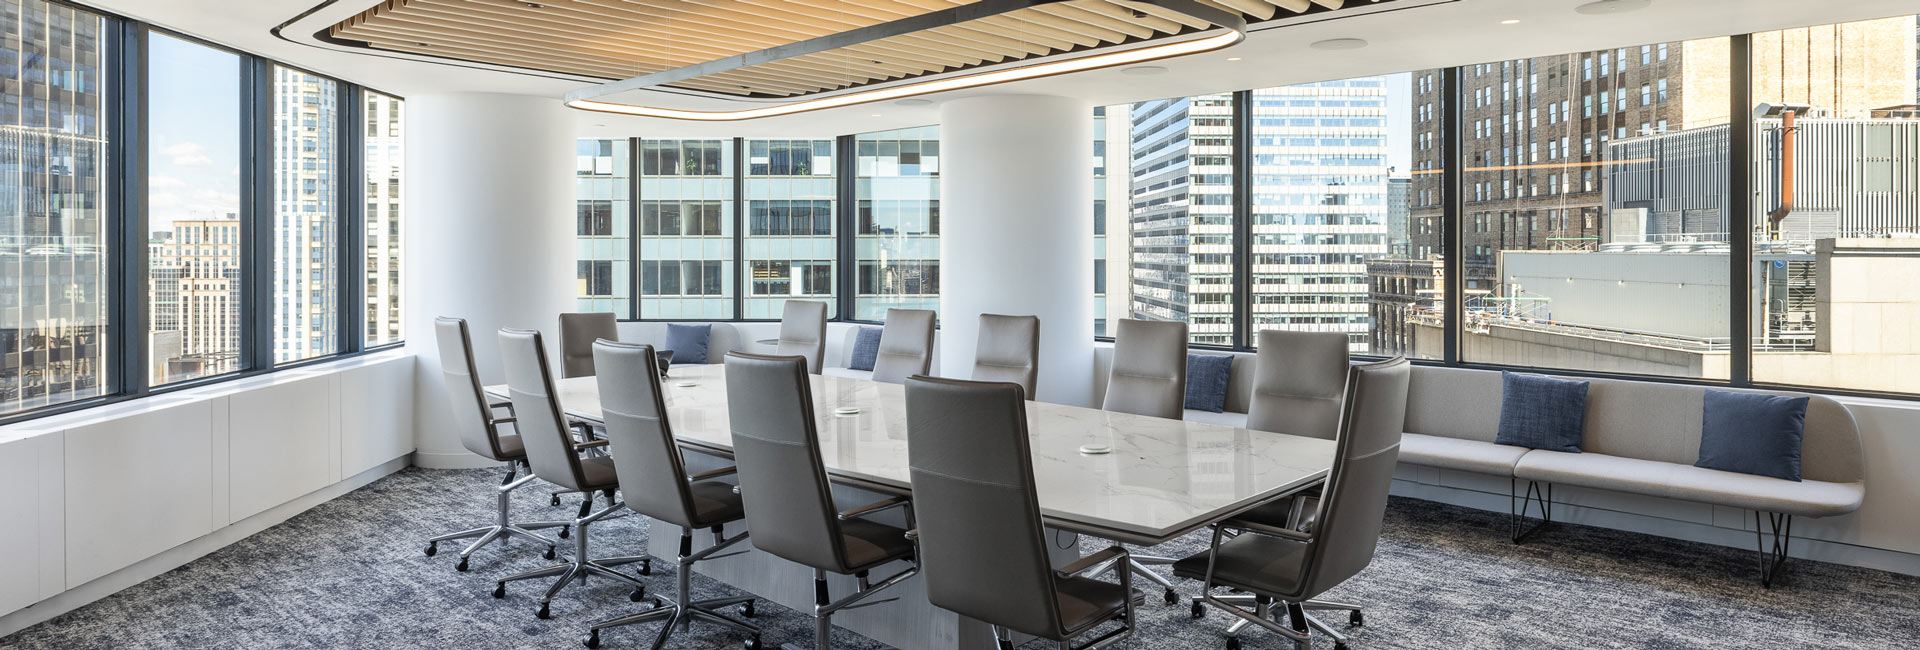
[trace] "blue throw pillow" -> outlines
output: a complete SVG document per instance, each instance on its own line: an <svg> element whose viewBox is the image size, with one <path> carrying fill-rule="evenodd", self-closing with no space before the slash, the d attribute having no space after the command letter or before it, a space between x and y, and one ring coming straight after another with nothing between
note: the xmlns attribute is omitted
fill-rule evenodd
<svg viewBox="0 0 1920 650"><path fill-rule="evenodd" d="M872 371L875 364L883 328L869 327L862 326L856 333L856 337L849 364L849 368L855 370Z"/></svg>
<svg viewBox="0 0 1920 650"><path fill-rule="evenodd" d="M1802 445L1806 413L1810 399L1806 397L1790 397L1764 394L1706 390L1703 402L1703 426L1697 467L1801 481Z"/></svg>
<svg viewBox="0 0 1920 650"><path fill-rule="evenodd" d="M688 325L669 323L665 349L675 352L673 358L676 363L682 365L707 363L709 341L712 327L710 324Z"/></svg>
<svg viewBox="0 0 1920 650"><path fill-rule="evenodd" d="M1538 375L1503 372L1503 395L1496 443L1533 449L1577 453L1581 452L1588 382L1557 379Z"/></svg>
<svg viewBox="0 0 1920 650"><path fill-rule="evenodd" d="M1224 408L1233 357L1226 355L1209 355L1189 354L1187 361L1187 380L1184 401L1185 408L1220 413Z"/></svg>

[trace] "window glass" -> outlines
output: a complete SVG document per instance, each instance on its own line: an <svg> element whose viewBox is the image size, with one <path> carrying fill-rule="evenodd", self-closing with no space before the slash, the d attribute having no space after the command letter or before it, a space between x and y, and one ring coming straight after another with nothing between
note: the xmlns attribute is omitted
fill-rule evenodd
<svg viewBox="0 0 1920 650"><path fill-rule="evenodd" d="M375 346L403 341L402 320L402 227L401 212L404 162L403 125L404 102L400 99L365 90L363 94L365 123L363 134L365 178L362 189L365 203L364 240L365 247L364 328L366 345Z"/></svg>
<svg viewBox="0 0 1920 650"><path fill-rule="evenodd" d="M1407 321L1426 317L1436 305L1438 243L1414 250L1413 176L1415 161L1427 172L1439 166L1439 95L1435 92L1415 93L1414 75L1402 73L1255 90L1251 93L1252 235L1252 328L1345 334L1352 354L1406 354L1437 358L1439 351L1416 354ZM1422 204L1422 224L1438 233L1437 190ZM1499 103L1492 81L1479 92L1484 104ZM1413 133L1423 133L1422 147L1415 147ZM1482 121L1482 131L1493 131L1491 119ZM1257 345L1257 334L1248 336L1249 345ZM1438 189L1434 182L1421 189Z"/></svg>
<svg viewBox="0 0 1920 650"><path fill-rule="evenodd" d="M1127 128L1127 121L1123 119L1108 120L1108 107L1096 106L1093 110L1093 155L1094 283L1093 308L1095 337L1111 336L1107 325L1112 318L1126 318L1125 314L1114 315L1109 313L1110 305L1108 299L1107 280L1110 219L1117 219L1118 231L1124 233L1126 209L1114 209L1109 215L1109 206L1125 206L1129 204L1124 183L1107 184L1108 160L1125 161L1129 140L1125 130L1115 133L1111 130ZM1123 252L1114 259L1125 260L1127 255ZM1125 238L1115 237L1117 243Z"/></svg>
<svg viewBox="0 0 1920 650"><path fill-rule="evenodd" d="M1232 94L1218 94L1106 107L1109 120L1124 117L1128 150L1126 173L1126 228L1107 230L1109 237L1125 236L1126 274L1109 273L1106 285L1110 317L1188 322L1191 343L1224 346L1233 344L1233 191ZM1110 203L1107 213L1117 212Z"/></svg>
<svg viewBox="0 0 1920 650"><path fill-rule="evenodd" d="M149 271L148 303L149 384L156 385L241 370L242 239L239 170L240 164L239 56L154 32L149 38L148 195Z"/></svg>
<svg viewBox="0 0 1920 650"><path fill-rule="evenodd" d="M639 207L631 217L622 207L624 194L613 195L615 225L637 223L639 238L640 317L650 319L733 319L734 278L732 264L734 253L734 142L720 139L690 140L641 140ZM614 283L628 276L621 269L613 269ZM615 188L624 193L624 182ZM627 291L615 288L621 296Z"/></svg>
<svg viewBox="0 0 1920 650"><path fill-rule="evenodd" d="M576 294L577 310L584 312L612 312L626 319L631 313L630 269L629 264L632 215L630 208L630 141L625 139L581 139L576 144L576 251L578 272Z"/></svg>
<svg viewBox="0 0 1920 650"><path fill-rule="evenodd" d="M337 158L338 82L294 69L277 66L274 71L274 238L274 359L282 364L337 353L339 346L338 311L338 228L335 167Z"/></svg>
<svg viewBox="0 0 1920 650"><path fill-rule="evenodd" d="M1627 65L1639 47L1521 59L1500 76L1538 77L1538 87L1492 107L1464 109L1467 121L1493 114L1532 113L1542 106L1599 96L1597 114L1553 123L1516 120L1513 131L1464 139L1466 198L1465 316L1461 345L1463 361L1508 365L1716 379L1728 378L1728 249L1726 136L1728 107L1729 39L1669 43L1670 58ZM1601 73L1590 81L1578 72L1587 58L1599 58ZM1666 102L1641 89L1655 87L1665 79L1670 95ZM1463 93L1497 78L1468 78ZM1595 139L1593 150L1570 144Z"/></svg>
<svg viewBox="0 0 1920 650"><path fill-rule="evenodd" d="M1758 33L1751 36L1755 114L1752 223L1752 372L1755 382L1907 393L1920 392L1920 375L1911 370L1920 357L1920 243L1920 112L1915 87L1916 17L1908 16ZM1703 147L1724 147L1725 131L1714 131ZM1691 88L1673 88L1674 97L1684 100Z"/></svg>
<svg viewBox="0 0 1920 650"><path fill-rule="evenodd" d="M856 279L855 320L883 321L888 308L935 310L939 302L939 127L931 126L857 135Z"/></svg>
<svg viewBox="0 0 1920 650"><path fill-rule="evenodd" d="M8 172L0 175L0 415L97 396L109 391L107 323L109 305L105 215L109 204L105 131L108 81L104 76L103 18L65 6L34 0L0 0L0 34L9 45L0 72L9 81L0 97L0 163Z"/></svg>
<svg viewBox="0 0 1920 650"><path fill-rule="evenodd" d="M747 279L744 317L748 319L779 319L788 298L826 301L830 318L836 317L837 247L836 239L834 141L830 139L746 140L747 156L744 255L740 266Z"/></svg>

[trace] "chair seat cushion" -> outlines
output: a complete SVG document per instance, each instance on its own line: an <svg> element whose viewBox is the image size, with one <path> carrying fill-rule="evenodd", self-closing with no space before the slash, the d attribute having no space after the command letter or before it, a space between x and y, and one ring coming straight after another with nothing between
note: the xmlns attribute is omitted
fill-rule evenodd
<svg viewBox="0 0 1920 650"><path fill-rule="evenodd" d="M619 480L613 463L610 457L602 457L582 458L580 463L585 484L580 487L587 491L618 487Z"/></svg>
<svg viewBox="0 0 1920 650"><path fill-rule="evenodd" d="M718 481L704 481L691 484L689 490L693 508L693 526L701 528L737 521L745 517L741 496L733 491L734 485Z"/></svg>
<svg viewBox="0 0 1920 650"><path fill-rule="evenodd" d="M1245 533L1221 543L1214 569L1214 583L1279 598L1310 598L1313 594L1300 594L1302 572L1308 549L1308 544L1271 536L1251 533ZM1178 561L1173 565L1175 576L1195 580L1205 580L1209 553L1204 551Z"/></svg>
<svg viewBox="0 0 1920 650"><path fill-rule="evenodd" d="M1062 625L1070 634L1077 634L1098 625L1124 610L1128 595L1118 584L1084 577L1062 576L1056 578L1056 598Z"/></svg>
<svg viewBox="0 0 1920 650"><path fill-rule="evenodd" d="M517 460L525 457L524 440L518 435L499 435L498 440L498 446L501 452L501 457L494 460L508 461Z"/></svg>
<svg viewBox="0 0 1920 650"><path fill-rule="evenodd" d="M1864 496L1864 485L1860 483L1835 483L1805 480L1799 482L1672 463L1603 455L1535 451L1525 455L1514 469L1518 478L1755 510L1813 517L1847 514L1858 509Z"/></svg>
<svg viewBox="0 0 1920 650"><path fill-rule="evenodd" d="M888 561L905 557L912 553L913 545L905 536L905 530L897 527L862 519L852 519L840 523L848 568L855 571L868 569Z"/></svg>
<svg viewBox="0 0 1920 650"><path fill-rule="evenodd" d="M1212 412L1194 409L1183 409L1183 419L1187 421L1226 426L1237 428L1246 428L1248 414L1230 411Z"/></svg>
<svg viewBox="0 0 1920 650"><path fill-rule="evenodd" d="M1400 462L1439 468L1488 474L1504 477L1513 477L1515 465L1530 451L1524 448L1482 441L1404 432L1399 455Z"/></svg>

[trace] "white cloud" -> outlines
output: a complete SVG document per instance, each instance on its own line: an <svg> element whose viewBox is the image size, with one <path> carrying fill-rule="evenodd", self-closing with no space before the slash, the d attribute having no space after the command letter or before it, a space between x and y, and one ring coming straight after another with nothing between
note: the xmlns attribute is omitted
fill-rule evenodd
<svg viewBox="0 0 1920 650"><path fill-rule="evenodd" d="M173 165L192 167L209 165L213 162L202 145L192 142L186 142L166 147L160 153L167 157Z"/></svg>

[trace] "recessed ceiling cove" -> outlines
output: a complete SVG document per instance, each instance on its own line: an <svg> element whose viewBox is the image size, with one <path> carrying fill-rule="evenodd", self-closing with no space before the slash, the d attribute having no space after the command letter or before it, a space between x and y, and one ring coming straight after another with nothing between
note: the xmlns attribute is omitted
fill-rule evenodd
<svg viewBox="0 0 1920 650"><path fill-rule="evenodd" d="M602 95L645 88L747 100L795 100L990 68L1002 69L1064 55L1084 55L1106 50L1138 50L1159 42L1194 41L1214 32L1244 32L1247 24L1374 4L1380 0L857 0L388 0L330 27L328 40L360 43L369 48L624 82L606 87ZM1209 47L1190 46L1167 56L1225 47L1237 38Z"/></svg>

